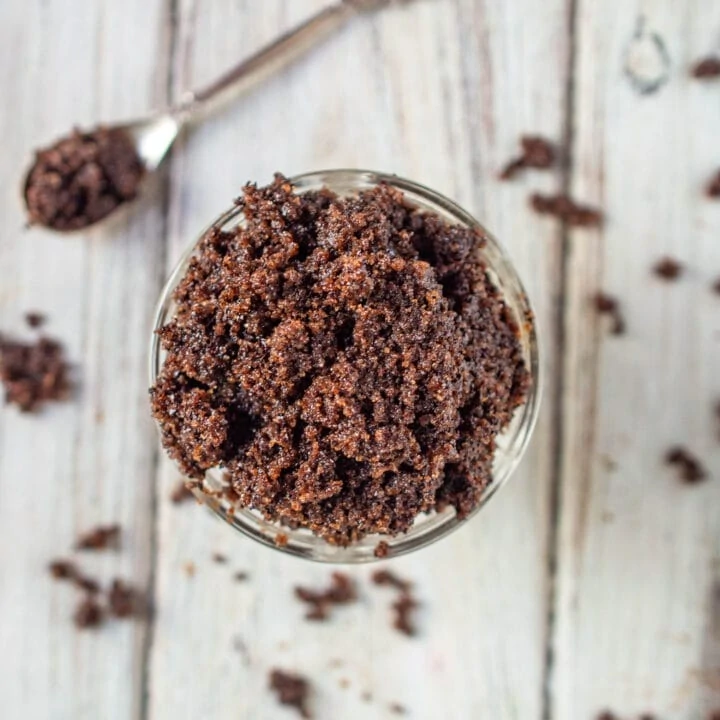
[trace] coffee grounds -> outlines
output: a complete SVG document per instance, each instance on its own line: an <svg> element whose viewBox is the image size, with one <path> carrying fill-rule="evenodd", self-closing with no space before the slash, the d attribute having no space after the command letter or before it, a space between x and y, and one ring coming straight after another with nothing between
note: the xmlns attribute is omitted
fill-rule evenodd
<svg viewBox="0 0 720 720"><path fill-rule="evenodd" d="M235 581L240 582L244 582L248 580L249 576L248 572L244 571L239 571L235 573L233 577Z"/></svg>
<svg viewBox="0 0 720 720"><path fill-rule="evenodd" d="M626 331L626 323L618 300L614 297L602 292L598 292L593 299L593 303L598 313L608 315L612 320L611 329L611 333L615 335L623 335Z"/></svg>
<svg viewBox="0 0 720 720"><path fill-rule="evenodd" d="M714 199L720 198L720 171L718 171L711 179L706 186L706 194L709 198Z"/></svg>
<svg viewBox="0 0 720 720"><path fill-rule="evenodd" d="M32 343L24 343L0 335L0 380L4 385L6 402L17 405L22 412L36 412L45 402L65 400L69 397L71 390L69 367L64 357L63 347L56 341L43 337Z"/></svg>
<svg viewBox="0 0 720 720"><path fill-rule="evenodd" d="M216 552L212 554L212 561L218 564L224 564L228 562L228 557L218 552Z"/></svg>
<svg viewBox="0 0 720 720"><path fill-rule="evenodd" d="M46 317L42 313L34 311L30 311L25 314L25 320L28 326L33 329L37 329L46 323Z"/></svg>
<svg viewBox="0 0 720 720"><path fill-rule="evenodd" d="M704 80L710 80L720 77L720 58L716 56L709 56L702 59L692 66L691 74L694 78Z"/></svg>
<svg viewBox="0 0 720 720"><path fill-rule="evenodd" d="M323 621L328 619L332 606L348 604L357 600L357 590L354 580L342 572L333 572L331 578L331 585L325 590L319 591L299 586L295 587L295 596L300 600L310 606L305 616L309 620Z"/></svg>
<svg viewBox="0 0 720 720"><path fill-rule="evenodd" d="M390 570L376 570L371 577L372 582L379 586L387 586L396 589L399 593L397 599L393 602L392 607L394 614L393 627L399 631L409 636L416 636L417 630L412 620L413 613L420 606L412 594L412 583L401 578Z"/></svg>
<svg viewBox="0 0 720 720"><path fill-rule="evenodd" d="M173 489L170 495L170 499L173 504L180 504L188 500L195 499L195 497L184 481L179 481Z"/></svg>
<svg viewBox="0 0 720 720"><path fill-rule="evenodd" d="M80 536L76 544L76 549L81 550L102 550L110 548L119 550L121 529L118 523L106 526L99 526Z"/></svg>
<svg viewBox="0 0 720 720"><path fill-rule="evenodd" d="M412 587L412 583L401 578L391 571L384 569L374 571L371 577L372 582L376 585L381 586L388 586L403 592L409 592Z"/></svg>
<svg viewBox="0 0 720 720"><path fill-rule="evenodd" d="M501 180L508 180L514 178L520 170L527 168L546 169L552 167L556 161L556 153L554 145L544 138L537 136L523 136L520 141L521 145L521 155L509 162L501 172L499 176Z"/></svg>
<svg viewBox="0 0 720 720"><path fill-rule="evenodd" d="M267 519L307 528L333 543L346 545L369 533L396 534L406 531L419 514L452 505L463 518L474 508L491 481L496 439L526 395L530 379L521 354L517 325L476 252L486 242L478 231L450 226L436 216L424 214L406 204L401 192L384 185L350 198L340 198L328 190L296 195L287 179L279 175L268 188L246 187L241 202L248 223L231 231L208 230L175 293L177 315L158 332L168 356L151 394L153 414L159 423L165 448L189 476L200 478L207 469L223 465L241 506L260 510Z"/></svg>
<svg viewBox="0 0 720 720"><path fill-rule="evenodd" d="M270 674L269 683L271 690L275 692L280 703L295 708L303 718L312 718L308 706L311 689L307 679L297 674L287 672L277 669L273 669Z"/></svg>
<svg viewBox="0 0 720 720"><path fill-rule="evenodd" d="M25 198L30 223L62 231L83 229L103 219L121 205L135 198L145 170L129 135L123 130L99 127L89 132L75 131L52 146L37 152L34 164L28 173L25 189Z"/></svg>
<svg viewBox="0 0 720 720"><path fill-rule="evenodd" d="M678 468L680 479L687 484L695 484L704 480L708 475L699 460L692 455L688 450L680 446L676 446L667 452L665 458L665 462L669 465L673 465Z"/></svg>
<svg viewBox="0 0 720 720"><path fill-rule="evenodd" d="M660 259L652 268L654 274L664 280L671 281L678 279L684 273L684 267L680 262L670 257L667 256Z"/></svg>
<svg viewBox="0 0 720 720"><path fill-rule="evenodd" d="M377 558L386 558L389 554L390 548L388 544L384 541L380 541L376 546L374 550L374 556Z"/></svg>
<svg viewBox="0 0 720 720"><path fill-rule="evenodd" d="M103 623L104 615L102 608L92 595L87 595L78 605L73 617L76 627L80 629L92 629L98 627Z"/></svg>
<svg viewBox="0 0 720 720"><path fill-rule="evenodd" d="M90 594L94 594L100 592L100 586L97 581L84 575L72 561L62 560L54 560L49 565L49 571L54 579L71 581L77 587Z"/></svg>
<svg viewBox="0 0 720 720"><path fill-rule="evenodd" d="M112 582L107 595L108 605L111 614L118 618L138 617L144 615L144 604L142 595L133 587L120 579L116 578Z"/></svg>
<svg viewBox="0 0 720 720"><path fill-rule="evenodd" d="M402 704L395 702L389 704L388 708L390 712L399 715L403 715L407 713L406 708Z"/></svg>
<svg viewBox="0 0 720 720"><path fill-rule="evenodd" d="M602 225L603 215L600 210L587 206L579 204L566 195L559 194L555 195L545 195L535 192L530 198L531 207L538 213L552 215L571 226L582 227L598 227Z"/></svg>

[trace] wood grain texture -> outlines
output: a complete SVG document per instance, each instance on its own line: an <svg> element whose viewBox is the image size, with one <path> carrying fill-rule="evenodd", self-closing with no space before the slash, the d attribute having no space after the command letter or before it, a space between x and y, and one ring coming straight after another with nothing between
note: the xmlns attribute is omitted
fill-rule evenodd
<svg viewBox="0 0 720 720"><path fill-rule="evenodd" d="M558 139L562 133L567 61L567 7L565 2L499 4L480 0L424 1L358 21L293 68L193 132L173 158L168 270L208 222L226 208L246 180L268 181L277 169L289 174L332 167L366 167L403 174L447 194L475 212L506 243L527 284L545 334L544 355L549 384L544 412L531 450L522 468L486 512L451 538L415 556L393 562L393 568L416 581L421 601L422 638L407 641L389 628L389 595L367 585L368 569L351 571L362 581L362 604L342 610L325 627L307 623L291 592L294 584L324 585L330 571L256 546L193 506L173 507L167 497L178 474L165 462L160 479L156 620L152 647L150 718L246 718L261 720L291 717L274 703L266 686L269 667L303 670L317 686L316 718L391 718L387 703L397 701L407 706L412 717L490 718L494 720L540 718L548 587L546 583L549 483L551 464L555 317L560 266L558 228L539 225L526 207L529 188L558 189L560 177L534 173L511 185L494 179L501 165L516 151L519 134L532 130ZM175 93L205 83L242 56L323 5L319 3L222 1L206 4L180 2ZM244 585L231 580L233 569L247 570L252 578ZM212 564L214 550L231 557L229 566ZM375 699L366 705L359 696L369 690ZM192 578L184 570L189 561L197 568ZM342 677L350 682L349 690L338 687ZM342 668L329 667L339 657Z"/></svg>
<svg viewBox="0 0 720 720"><path fill-rule="evenodd" d="M0 178L0 218L3 230L0 254L0 329L24 336L22 313L33 308L49 315L46 333L63 341L76 370L78 393L72 402L47 408L38 416L23 416L8 406L0 412L0 681L4 717L81 719L137 717L142 687L142 651L146 628L143 623L122 622L96 633L78 633L71 623L77 596L72 588L51 581L46 569L49 559L69 552L77 534L100 522L121 522L123 529L123 551L80 559L85 570L106 582L117 574L143 586L148 578L156 439L147 417L145 366L151 310L162 277L163 222L158 183L152 183L144 200L129 214L102 229L65 237L37 229L25 230L19 188L33 148L50 142L77 124L92 126L100 119L132 118L163 101L166 70L166 24L161 0L96 1L80 8L71 0L0 3L0 134L4 139Z"/></svg>
<svg viewBox="0 0 720 720"><path fill-rule="evenodd" d="M566 326L568 354L564 406L564 461L554 681L556 719L590 718L603 706L613 706L623 717L651 709L661 717L695 720L720 705L720 620L717 591L720 578L720 446L712 406L719 396L720 322L718 297L710 292L711 279L720 274L720 207L703 197L703 184L720 162L720 95L717 87L688 79L690 62L716 49L720 27L720 2L644 0L601 3L580 0L577 19L574 114L575 135L572 192L580 199L605 208L608 222L602 232L577 231L570 234ZM627 51L638 28L670 57L668 80L653 93L640 96L623 71ZM682 443L703 460L712 478L702 486L683 487L662 460L669 446ZM620 297L627 321L628 334L615 338L591 309L589 298L598 287ZM651 274L650 267L666 253L686 264L687 273L675 284L664 283ZM646 69L659 61L650 52L643 62Z"/></svg>

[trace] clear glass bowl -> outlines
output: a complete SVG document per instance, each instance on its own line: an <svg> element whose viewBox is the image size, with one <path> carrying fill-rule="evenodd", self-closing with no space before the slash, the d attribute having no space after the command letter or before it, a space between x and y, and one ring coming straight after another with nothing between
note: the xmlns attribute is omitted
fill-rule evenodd
<svg viewBox="0 0 720 720"><path fill-rule="evenodd" d="M408 202L424 211L436 214L451 223L480 228L488 243L481 250L491 278L517 319L524 358L531 375L532 382L525 404L517 409L510 424L498 438L493 470L495 480L484 492L478 505L468 517L459 521L452 508L419 516L407 533L394 537L371 535L347 547L334 546L305 529L291 529L263 518L259 512L247 509L234 511L221 494L224 483L222 469L212 469L207 472L201 489L194 490L197 497L218 516L240 532L269 547L297 556L321 562L338 563L358 563L376 561L375 550L380 540L388 544L387 557L395 557L424 547L440 539L470 520L506 482L518 464L529 441L538 413L541 390L540 369L535 318L518 275L502 247L472 216L450 200L423 186L395 176L365 170L331 170L300 175L290 179L298 194L327 187L339 195L351 195L384 182L402 191ZM150 384L154 385L165 358L156 331L170 320L174 311L173 291L184 275L196 248L195 243L183 256L171 275L161 295L155 317L150 349ZM229 230L242 222L242 210L235 206L212 224Z"/></svg>

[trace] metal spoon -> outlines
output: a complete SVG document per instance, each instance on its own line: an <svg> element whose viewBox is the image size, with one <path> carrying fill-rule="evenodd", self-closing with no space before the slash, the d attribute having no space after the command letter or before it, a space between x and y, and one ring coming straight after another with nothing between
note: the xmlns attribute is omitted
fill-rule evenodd
<svg viewBox="0 0 720 720"><path fill-rule="evenodd" d="M166 110L132 122L104 127L124 131L133 141L137 154L147 173L155 171L160 165L175 141L183 127L202 118L215 102L245 93L313 47L339 29L358 13L381 8L399 0L341 0L336 4L326 8L228 71L213 83L201 90L185 94L179 104ZM26 192L30 172L23 186Z"/></svg>

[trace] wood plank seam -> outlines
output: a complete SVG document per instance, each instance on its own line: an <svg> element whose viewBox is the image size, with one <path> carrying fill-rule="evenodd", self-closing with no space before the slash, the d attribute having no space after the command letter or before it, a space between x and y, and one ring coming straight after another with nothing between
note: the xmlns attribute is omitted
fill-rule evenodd
<svg viewBox="0 0 720 720"><path fill-rule="evenodd" d="M139 706L139 720L147 720L149 713L149 701L151 689L150 660L154 638L155 616L156 575L159 548L158 541L160 467L161 449L157 441L151 460L153 484L151 489L150 566L147 588L150 610L147 631L144 638L141 659L141 694ZM165 31L167 38L166 76L163 85L164 102L168 105L173 101L175 74L175 63L179 38L179 0L167 0L167 26ZM160 196L161 206L161 235L159 239L162 248L159 266L160 275L156 284L158 288L164 287L168 250L168 236L171 195L173 152L171 147L162 170Z"/></svg>
<svg viewBox="0 0 720 720"><path fill-rule="evenodd" d="M556 363L553 399L553 420L550 493L548 510L549 516L547 546L547 609L542 696L542 720L553 720L555 715L553 688L555 652L556 602L560 536L559 529L562 507L562 480L564 469L564 425L563 408L564 404L567 336L566 327L566 301L568 293L570 230L568 223L563 220L560 227L559 268L560 287L558 292L555 322ZM563 136L562 141L563 150L561 176L561 190L563 194L570 194L573 170L574 118L576 82L575 73L578 31L578 0L568 0L568 44Z"/></svg>

